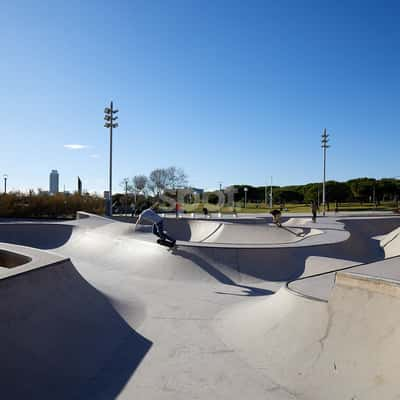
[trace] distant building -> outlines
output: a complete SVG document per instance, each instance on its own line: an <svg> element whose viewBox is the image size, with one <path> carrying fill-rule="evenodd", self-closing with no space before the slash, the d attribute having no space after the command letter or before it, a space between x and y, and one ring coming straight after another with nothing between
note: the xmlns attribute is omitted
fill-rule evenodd
<svg viewBox="0 0 400 400"><path fill-rule="evenodd" d="M55 194L59 192L59 175L57 170L52 170L50 174L50 179L49 190L50 194Z"/></svg>
<svg viewBox="0 0 400 400"><path fill-rule="evenodd" d="M78 177L78 194L81 195L82 195L82 182L79 176Z"/></svg>

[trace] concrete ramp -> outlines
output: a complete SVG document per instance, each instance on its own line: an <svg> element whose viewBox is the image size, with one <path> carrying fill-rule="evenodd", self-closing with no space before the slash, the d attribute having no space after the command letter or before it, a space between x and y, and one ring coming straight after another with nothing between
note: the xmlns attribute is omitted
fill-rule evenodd
<svg viewBox="0 0 400 400"><path fill-rule="evenodd" d="M1 397L5 399L40 399L44 400L65 399L108 399L115 398L129 379L149 349L152 343L131 328L114 309L104 295L87 283L68 259L58 263L0 280L0 356L1 360L0 367Z"/></svg>
<svg viewBox="0 0 400 400"><path fill-rule="evenodd" d="M304 221L297 227L294 221L284 227L308 233L315 227L325 232L294 243L253 246L236 244L219 246L205 241L254 240L256 236L274 233L264 222L242 221L234 227L219 221L191 222L171 221L171 226L183 240L174 253L158 245L150 232L133 232L133 225L82 213L80 220L60 223L0 224L0 250L29 257L10 262L3 255L4 265L0 269L0 392L5 399L93 399L97 400L126 399L175 400L198 399L236 399L240 398L282 400L395 398L394 376L399 366L395 357L398 344L397 317L398 303L396 283L391 282L391 290L385 287L400 270L397 258L383 260L383 250L372 236L387 234L399 225L399 220L345 220L346 229L328 217L315 224ZM333 273L332 285L318 285L319 295L330 302L307 298L308 286L303 283L304 296L281 287L289 280L377 260L381 261L363 267L364 275L375 276L379 284L363 285L353 277L335 282ZM395 234L385 247L395 242ZM350 286L350 279L358 282Z"/></svg>
<svg viewBox="0 0 400 400"><path fill-rule="evenodd" d="M220 222L216 221L182 220L166 219L166 226L169 233L178 240L184 242L188 242L227 245L270 245L286 243L294 243L311 236L322 234L321 230L316 229L292 227L286 225L282 227L278 227L272 224L260 224Z"/></svg>
<svg viewBox="0 0 400 400"><path fill-rule="evenodd" d="M224 343L237 351L249 365L264 373L266 377L300 399L317 400L357 399L370 400L382 399L393 400L399 398L398 372L400 367L400 360L397 353L400 343L400 319L397 315L400 304L400 282L385 278L346 271L337 274L335 285L328 302L314 300L293 293L284 288L274 295L264 300L255 300L251 303L240 304L219 314L215 322L215 327ZM400 259L392 259L391 263L397 263L400 270Z"/></svg>
<svg viewBox="0 0 400 400"><path fill-rule="evenodd" d="M386 258L400 255L400 227L399 227L388 234L384 236L380 242L381 247L384 249L385 255Z"/></svg>
<svg viewBox="0 0 400 400"><path fill-rule="evenodd" d="M274 225L266 225L254 224L254 225L234 223L224 223L221 228L217 230L211 235L203 241L207 243L232 244L244 245L249 244L270 244L291 243L296 242L306 237L323 232L316 230L305 230L297 228L278 227Z"/></svg>

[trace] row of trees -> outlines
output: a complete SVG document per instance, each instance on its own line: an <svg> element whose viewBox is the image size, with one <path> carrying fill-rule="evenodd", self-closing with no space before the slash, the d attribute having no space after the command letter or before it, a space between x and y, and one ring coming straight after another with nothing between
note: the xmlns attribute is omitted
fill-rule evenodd
<svg viewBox="0 0 400 400"><path fill-rule="evenodd" d="M148 177L144 175L137 175L132 178L125 178L121 184L123 190L128 192L130 194L149 194L153 196L159 196L167 190L172 190L186 186L188 182L187 176L183 169L172 166L167 168L157 168L150 173Z"/></svg>
<svg viewBox="0 0 400 400"><path fill-rule="evenodd" d="M326 200L330 202L359 202L363 203L372 202L380 203L382 201L396 201L400 199L400 180L396 179L386 178L378 180L371 178L357 178L345 182L329 181L326 184ZM278 187L273 187L273 199L274 203L286 202L287 203L308 203L312 200L317 201L322 199L322 183L310 183L305 185ZM248 189L247 197L248 201L257 202L261 202L265 201L265 187L258 187L246 186ZM235 185L238 194L235 196L239 201L244 198L244 185ZM267 195L271 189L267 188Z"/></svg>
<svg viewBox="0 0 400 400"><path fill-rule="evenodd" d="M102 215L104 212L104 199L101 197L87 194L83 195L76 194L68 195L61 193L53 195L45 194L39 191L36 192L32 190L29 193L15 192L0 195L0 217L44 218L74 218L77 211L84 211Z"/></svg>

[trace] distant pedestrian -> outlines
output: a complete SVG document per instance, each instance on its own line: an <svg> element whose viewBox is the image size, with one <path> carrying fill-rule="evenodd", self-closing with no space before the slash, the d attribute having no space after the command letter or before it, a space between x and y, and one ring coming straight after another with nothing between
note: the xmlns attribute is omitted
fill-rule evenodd
<svg viewBox="0 0 400 400"><path fill-rule="evenodd" d="M179 214L180 206L178 202L176 202L175 209L176 218L178 218Z"/></svg>
<svg viewBox="0 0 400 400"><path fill-rule="evenodd" d="M310 205L312 214L312 222L314 222L315 224L317 217L317 213L318 207L315 201L312 200Z"/></svg>
<svg viewBox="0 0 400 400"><path fill-rule="evenodd" d="M203 212L204 216L208 216L209 212L208 213L208 208L207 207L203 207Z"/></svg>
<svg viewBox="0 0 400 400"><path fill-rule="evenodd" d="M281 211L277 209L273 209L275 210L271 211L271 214L273 218L273 224L274 222L277 226L281 227Z"/></svg>
<svg viewBox="0 0 400 400"><path fill-rule="evenodd" d="M338 213L339 209L339 204L337 200L335 202L335 213Z"/></svg>

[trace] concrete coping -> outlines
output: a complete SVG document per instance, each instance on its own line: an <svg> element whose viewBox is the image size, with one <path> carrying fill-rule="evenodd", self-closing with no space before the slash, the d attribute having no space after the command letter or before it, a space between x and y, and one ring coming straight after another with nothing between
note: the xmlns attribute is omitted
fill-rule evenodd
<svg viewBox="0 0 400 400"><path fill-rule="evenodd" d="M337 272L335 282L336 286L342 286L351 288L355 288L365 290L386 295L393 297L400 298L400 281L358 273L350 272Z"/></svg>
<svg viewBox="0 0 400 400"><path fill-rule="evenodd" d="M0 243L0 252L5 252L14 254L14 257L18 257L26 262L15 265L11 268L4 266L0 266L0 280L10 278L14 276L52 265L55 265L68 260L68 257L62 257L50 251L37 249L29 247L5 243Z"/></svg>

